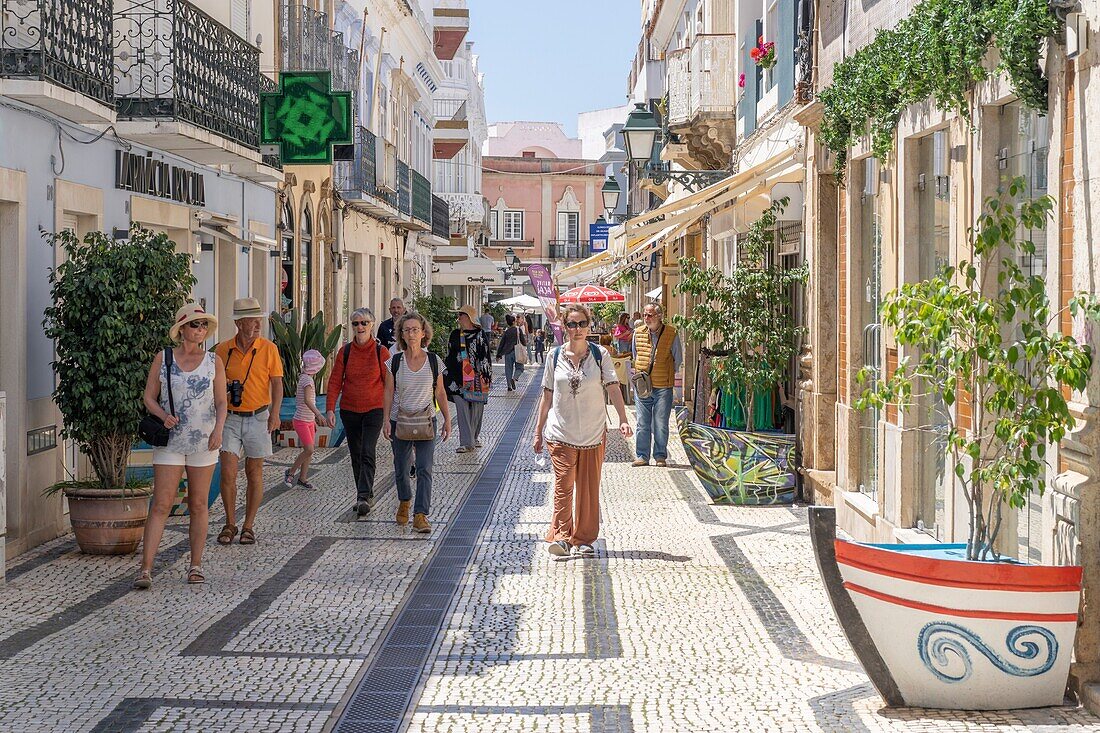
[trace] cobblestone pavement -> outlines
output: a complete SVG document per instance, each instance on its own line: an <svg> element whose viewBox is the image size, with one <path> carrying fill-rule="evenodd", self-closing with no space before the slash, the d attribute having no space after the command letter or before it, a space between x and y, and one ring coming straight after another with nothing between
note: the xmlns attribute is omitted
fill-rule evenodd
<svg viewBox="0 0 1100 733"><path fill-rule="evenodd" d="M257 523L258 546L221 548L210 539L206 586L186 586L186 521L173 518L165 535L152 592L130 592L137 558L82 556L65 537L12 560L0 592L0 731L482 731L862 731L1099 730L1100 720L1074 707L992 714L885 709L858 666L830 610L811 555L804 508L716 508L707 503L678 445L672 446L673 469L632 469L626 443L613 436L604 478L603 533L596 558L552 562L539 541L549 520L550 474L528 451L535 398L530 367L518 394L493 396L486 414L483 450L456 456L453 441L438 449L432 535L414 536L391 522L396 503L388 447L380 451L379 503L368 519L354 519L346 450L319 451L314 490L288 489L279 481L294 452L280 452L266 469L267 496ZM212 533L221 527L221 511L214 507Z"/></svg>

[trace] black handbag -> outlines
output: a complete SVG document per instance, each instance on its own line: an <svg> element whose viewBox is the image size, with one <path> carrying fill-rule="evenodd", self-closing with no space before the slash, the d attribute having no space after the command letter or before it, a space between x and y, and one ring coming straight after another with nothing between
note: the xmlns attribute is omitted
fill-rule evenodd
<svg viewBox="0 0 1100 733"><path fill-rule="evenodd" d="M152 414L146 414L142 419L138 428L138 433L142 440L153 447L164 447L168 445L170 433L170 429L166 427L162 419ZM173 352L170 347L164 350L164 364L170 412L174 416L174 402L171 387L171 367L173 363Z"/></svg>

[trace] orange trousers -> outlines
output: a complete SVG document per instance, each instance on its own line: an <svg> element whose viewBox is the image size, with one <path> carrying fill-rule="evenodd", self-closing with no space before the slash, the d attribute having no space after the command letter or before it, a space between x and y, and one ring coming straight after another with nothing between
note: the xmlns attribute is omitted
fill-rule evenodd
<svg viewBox="0 0 1100 733"><path fill-rule="evenodd" d="M599 494L602 464L605 456L605 448L603 444L593 448L580 449L557 443L549 443L548 447L555 476L551 525L546 537L547 543L563 539L573 546L593 543L598 536L600 519L599 506Z"/></svg>

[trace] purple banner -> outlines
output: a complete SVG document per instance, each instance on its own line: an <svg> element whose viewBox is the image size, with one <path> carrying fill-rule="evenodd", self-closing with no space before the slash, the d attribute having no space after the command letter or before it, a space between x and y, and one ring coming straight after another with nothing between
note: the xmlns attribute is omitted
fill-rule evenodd
<svg viewBox="0 0 1100 733"><path fill-rule="evenodd" d="M527 266L527 273L531 283L544 309L544 315L557 344L562 344L564 339L564 331L559 319L557 290L546 267L540 264L532 264Z"/></svg>

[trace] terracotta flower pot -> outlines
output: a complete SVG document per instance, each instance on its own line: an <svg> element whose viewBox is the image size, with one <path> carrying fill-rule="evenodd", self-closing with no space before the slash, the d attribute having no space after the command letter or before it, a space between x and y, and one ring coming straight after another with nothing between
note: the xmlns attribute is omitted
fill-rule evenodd
<svg viewBox="0 0 1100 733"><path fill-rule="evenodd" d="M151 491L147 489L129 490L81 488L66 490L65 494L69 502L70 520L78 544L83 553L105 555L128 554L135 552L142 538L144 525L148 515Z"/></svg>
<svg viewBox="0 0 1100 733"><path fill-rule="evenodd" d="M941 544L875 545L835 539L835 509L813 506L810 519L811 533L819 568L835 612L859 660L887 704L947 709L992 710L1049 706L1062 704L1074 645L1082 576L1081 567L1028 565L1012 562L978 562L965 560L965 545Z"/></svg>

